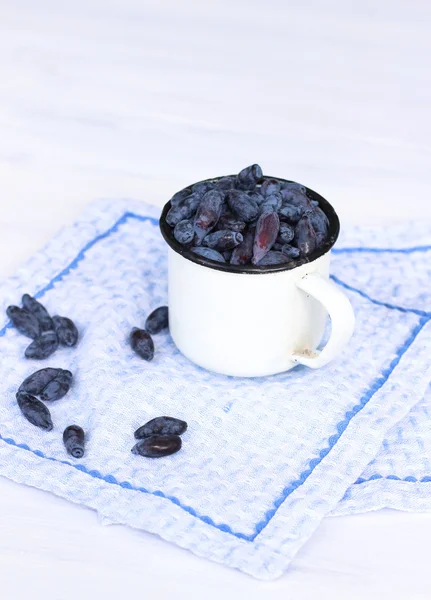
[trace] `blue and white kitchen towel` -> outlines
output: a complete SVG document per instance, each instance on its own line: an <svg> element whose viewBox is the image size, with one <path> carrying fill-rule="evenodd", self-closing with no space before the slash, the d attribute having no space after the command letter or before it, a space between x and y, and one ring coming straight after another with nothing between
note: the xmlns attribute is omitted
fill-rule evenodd
<svg viewBox="0 0 431 600"><path fill-rule="evenodd" d="M195 553L265 580L283 574L297 551L313 533L324 516L388 506L411 510L430 509L431 463L430 397L423 397L431 376L431 261L431 230L424 226L393 229L354 229L344 235L334 252L332 274L353 303L357 318L356 332L342 357L316 372L303 367L269 378L245 379L215 375L195 366L179 353L167 333L157 334L155 359L148 364L133 353L126 340L132 326L143 326L147 313L167 300L166 247L158 231L159 209L131 201L93 203L73 227L59 234L16 275L1 284L0 315L26 291L41 299L50 311L73 318L82 336L75 349L61 348L45 362L24 360L23 354L28 341L4 321L0 326L0 474L18 482L40 488L96 510L104 519L152 532ZM65 367L73 372L75 384L65 398L50 406L55 428L49 434L32 426L21 416L15 400L16 388L27 375L43 366ZM148 460L131 454L134 430L145 421L165 413L188 421L181 452L161 460ZM88 436L86 456L76 460L64 454L61 431L72 422L82 425Z"/></svg>
<svg viewBox="0 0 431 600"><path fill-rule="evenodd" d="M431 512L431 388L428 388L423 400L412 409L409 414L388 432L377 456L366 468L359 479L347 491L344 498L335 508L332 514L337 515L351 514L385 508L390 508L415 512Z"/></svg>

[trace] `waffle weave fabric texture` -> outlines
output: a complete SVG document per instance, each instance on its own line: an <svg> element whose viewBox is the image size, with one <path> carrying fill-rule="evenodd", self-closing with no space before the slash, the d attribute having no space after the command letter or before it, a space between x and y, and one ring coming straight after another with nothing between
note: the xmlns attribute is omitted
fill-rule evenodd
<svg viewBox="0 0 431 600"><path fill-rule="evenodd" d="M389 508L414 512L431 512L431 388L428 388L423 400L412 409L409 414L389 431L376 458L369 464L360 477L347 491L343 499L332 512L333 516L360 513L385 508Z"/></svg>
<svg viewBox="0 0 431 600"><path fill-rule="evenodd" d="M51 313L72 317L81 333L77 348L61 348L46 361L26 361L24 350L29 341L12 328L5 317L0 327L0 424L0 474L18 482L40 488L96 510L104 520L146 530L200 555L263 579L274 579L285 571L297 551L314 532L322 518L336 510L344 513L377 508L380 494L391 504L383 483L413 491L430 487L425 474L431 457L431 436L426 434L427 405L423 395L430 380L431 314L427 294L431 277L425 258L431 236L424 225L414 231L401 228L394 230L353 229L342 237L333 255L333 280L344 288L357 312L356 334L341 357L323 369L314 371L301 367L274 377L249 379L218 376L197 367L180 354L166 332L155 335L156 354L149 364L134 354L127 341L132 326L143 326L149 311L167 302L167 249L158 230L159 209L127 200L93 203L74 226L60 233L14 276L1 283L0 309L3 315L8 304L17 304L25 291L41 299ZM66 397L49 406L55 427L50 433L35 428L21 416L14 394L24 378L44 365L72 370L75 382ZM188 421L181 452L158 461L132 455L133 431L149 419L166 414ZM80 424L87 433L86 455L75 460L65 453L61 433L70 423ZM398 508L411 492L396 492Z"/></svg>

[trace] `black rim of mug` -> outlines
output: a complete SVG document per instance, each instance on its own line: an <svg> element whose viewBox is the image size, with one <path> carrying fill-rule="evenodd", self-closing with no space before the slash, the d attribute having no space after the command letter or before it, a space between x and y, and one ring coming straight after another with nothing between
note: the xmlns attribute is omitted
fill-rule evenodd
<svg viewBox="0 0 431 600"><path fill-rule="evenodd" d="M211 260L193 253L191 249L180 244L173 236L173 229L166 223L166 216L171 207L170 201L164 206L159 223L161 232L166 242L174 251L190 261L202 266L221 271L240 274L261 274L274 273L291 270L312 262L329 252L334 245L339 235L340 228L340 224L338 216L331 204L318 193L305 186L308 198L318 201L319 206L328 218L329 222L328 235L326 240L323 246L311 253L307 257L284 264L262 266L250 265L232 265ZM278 177L264 176L267 178L276 179L282 182L295 183ZM221 177L212 178L196 183L201 183L209 181L216 181L226 176L219 176Z"/></svg>

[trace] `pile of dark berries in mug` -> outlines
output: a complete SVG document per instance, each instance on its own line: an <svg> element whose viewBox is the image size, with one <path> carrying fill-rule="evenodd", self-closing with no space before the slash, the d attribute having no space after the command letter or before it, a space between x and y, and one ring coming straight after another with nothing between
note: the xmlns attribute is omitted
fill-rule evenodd
<svg viewBox="0 0 431 600"><path fill-rule="evenodd" d="M22 306L9 306L6 311L12 325L23 335L33 340L25 351L25 358L41 360L48 358L61 345L71 347L76 346L79 335L78 330L72 320L66 317L56 316L52 317L40 302L28 294L22 296ZM54 427L50 411L46 405L64 398L72 385L73 375L69 370L59 368L45 367L32 373L21 383L16 394L17 404L22 414L31 424L48 432L52 431ZM181 436L187 429L187 423L174 417L162 416L150 420L135 431L134 436L137 441L131 450L133 454L151 458L158 458L170 455L180 451L182 445ZM145 329L133 328L128 340L133 350L142 358L148 361L152 360L154 355L154 344L151 336L168 328L168 307L162 306L152 312L146 320ZM85 432L79 425L73 424L66 427L63 433L63 442L67 453L74 458L82 458L85 451Z"/></svg>
<svg viewBox="0 0 431 600"><path fill-rule="evenodd" d="M197 183L178 192L171 199L171 207L166 216L166 222L171 227L174 239L197 255L219 262L234 265L250 265L263 266L302 262L306 261L308 255L321 247L327 239L329 220L316 201L309 198L305 187L297 183L284 181L263 176L261 167L255 164L243 169L237 176L229 176Z"/></svg>

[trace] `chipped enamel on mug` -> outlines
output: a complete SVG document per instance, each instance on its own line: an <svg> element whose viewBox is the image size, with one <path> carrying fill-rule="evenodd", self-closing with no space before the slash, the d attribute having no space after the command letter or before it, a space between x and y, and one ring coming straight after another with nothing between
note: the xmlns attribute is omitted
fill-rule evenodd
<svg viewBox="0 0 431 600"><path fill-rule="evenodd" d="M339 354L352 335L355 321L353 310L347 296L329 279L330 251L339 234L339 219L332 206L316 192L306 188L309 198L317 200L330 221L328 237L324 245L306 258L295 262L294 268L289 264L260 267L252 265L238 266L213 261L197 255L177 242L165 219L171 203L165 204L160 221L161 232L168 245L169 326L174 343L185 356L196 364L211 371L225 375L248 377L266 376L286 371L300 364L314 369L324 366ZM322 350L317 350L324 334L328 314L331 319L331 331L329 339Z"/></svg>

